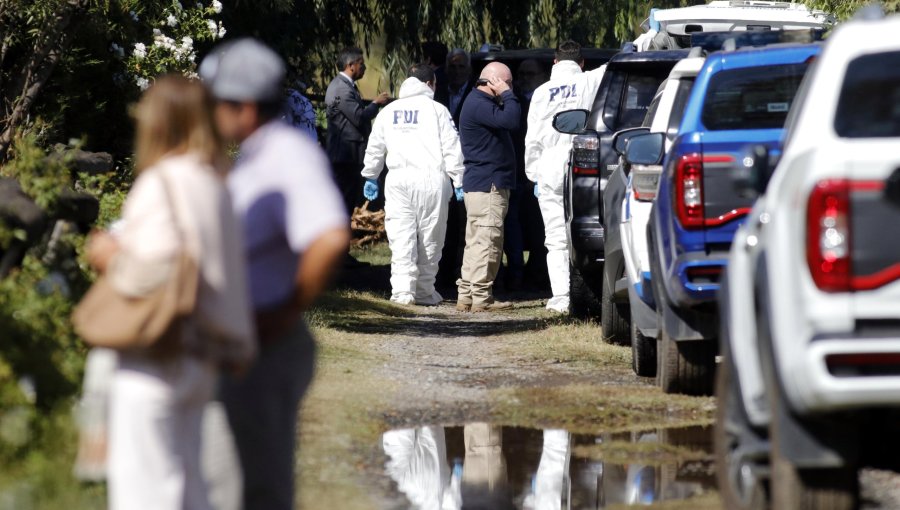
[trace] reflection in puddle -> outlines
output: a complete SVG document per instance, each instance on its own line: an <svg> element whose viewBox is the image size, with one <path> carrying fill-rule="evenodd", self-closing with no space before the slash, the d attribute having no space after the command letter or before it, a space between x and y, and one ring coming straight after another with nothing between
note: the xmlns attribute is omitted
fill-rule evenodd
<svg viewBox="0 0 900 510"><path fill-rule="evenodd" d="M539 430L475 423L459 427L430 426L390 431L382 436L382 445L389 458L386 467L388 473L417 510L497 509L550 510L602 509L614 504L647 504L657 501L690 498L714 487L709 428L700 427L595 435L574 435L562 430Z"/></svg>

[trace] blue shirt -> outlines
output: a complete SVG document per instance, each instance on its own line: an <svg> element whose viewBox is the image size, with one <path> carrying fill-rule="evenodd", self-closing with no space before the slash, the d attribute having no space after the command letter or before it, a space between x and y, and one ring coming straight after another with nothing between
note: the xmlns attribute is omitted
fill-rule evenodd
<svg viewBox="0 0 900 510"><path fill-rule="evenodd" d="M303 252L325 231L339 227L346 227L348 222L343 201L333 181L327 156L317 143L280 120L271 122L259 128L241 144L239 157L228 179L228 186L231 193L235 210L243 225L243 234L252 302L255 310L272 308L283 304L293 295L296 271Z"/></svg>
<svg viewBox="0 0 900 510"><path fill-rule="evenodd" d="M465 101L461 112L459 129L465 169L463 184L464 192L490 192L492 184L498 189L516 189L516 155L513 142L512 132L520 127L521 113L519 101L511 90L501 94L499 103L492 95L474 88Z"/></svg>

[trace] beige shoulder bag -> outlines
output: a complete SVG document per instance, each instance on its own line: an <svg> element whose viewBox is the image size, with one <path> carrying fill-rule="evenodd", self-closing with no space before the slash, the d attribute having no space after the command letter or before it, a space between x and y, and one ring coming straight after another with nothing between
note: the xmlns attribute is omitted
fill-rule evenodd
<svg viewBox="0 0 900 510"><path fill-rule="evenodd" d="M73 311L72 320L75 330L88 345L119 350L148 350L155 354L170 355L179 351L181 347L181 335L184 323L195 310L199 281L199 268L196 260L188 253L185 234L166 178L160 172L159 177L162 181L169 206L172 212L182 247L171 268L169 278L156 289L144 296L132 297L123 295L114 288L106 275L100 275Z"/></svg>

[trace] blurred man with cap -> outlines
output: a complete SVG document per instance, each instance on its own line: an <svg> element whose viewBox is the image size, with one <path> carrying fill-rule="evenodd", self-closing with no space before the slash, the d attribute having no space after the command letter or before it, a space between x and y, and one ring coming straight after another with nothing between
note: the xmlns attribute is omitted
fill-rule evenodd
<svg viewBox="0 0 900 510"><path fill-rule="evenodd" d="M301 315L325 288L346 252L349 241L348 220L341 197L332 180L327 157L315 142L278 119L281 114L282 82L286 73L282 59L265 45L251 39L242 39L218 47L201 63L200 74L216 99L215 119L225 139L240 143L240 155L228 179L236 211L243 223L249 279L261 346L257 363L242 377L227 377L222 384L223 399L235 437L244 475L244 510L286 510L294 507L293 491L296 427L299 403L312 378L316 347Z"/></svg>

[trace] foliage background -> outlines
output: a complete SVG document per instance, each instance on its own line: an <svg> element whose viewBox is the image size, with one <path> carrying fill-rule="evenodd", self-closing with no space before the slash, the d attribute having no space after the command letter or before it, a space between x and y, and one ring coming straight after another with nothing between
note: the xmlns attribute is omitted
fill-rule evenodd
<svg viewBox="0 0 900 510"><path fill-rule="evenodd" d="M318 95L337 71L334 61L339 48L356 44L368 50L373 64L369 91L402 81L402 69L417 58L421 42L433 39L474 52L485 41L510 48L553 47L559 39L572 38L586 46L615 47L633 38L650 7L670 7L698 3L688 0L421 0L228 0L179 3L175 0L0 0L0 176L13 178L52 215L57 196L64 187L90 191L100 198L100 225L115 218L132 180L130 161L132 125L127 111L140 94L142 81L164 71L192 74L196 65L221 37L258 36L287 59L292 77L304 76ZM72 306L92 279L80 255L84 233L71 228L51 251L49 231L30 251L21 269L0 282L0 466L0 501L30 501L43 508L101 506L102 490L79 487L69 475L74 447L71 411L81 379L85 350L67 323ZM117 164L110 175L88 177L77 173L65 159L47 157L56 142L112 154ZM809 0L814 7L830 10L846 20L864 0ZM0 251L18 234L0 223ZM887 11L900 10L900 0L885 1Z"/></svg>

